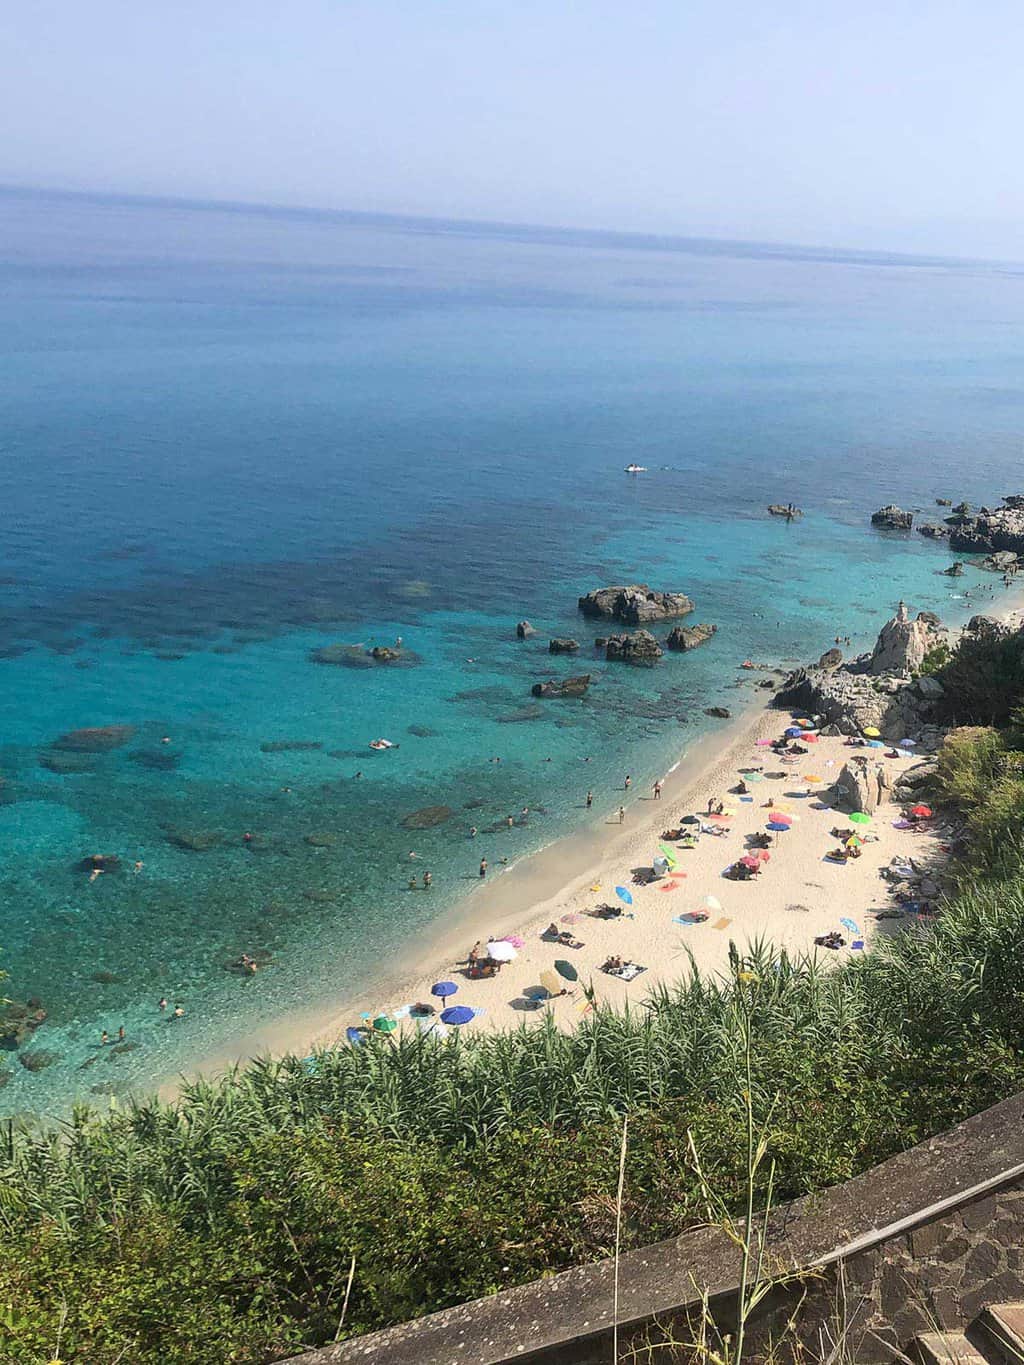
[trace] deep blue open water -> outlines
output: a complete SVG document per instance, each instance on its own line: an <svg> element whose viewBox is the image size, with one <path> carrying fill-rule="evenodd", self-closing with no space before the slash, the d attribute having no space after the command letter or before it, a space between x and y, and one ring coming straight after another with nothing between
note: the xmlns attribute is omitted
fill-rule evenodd
<svg viewBox="0 0 1024 1365"><path fill-rule="evenodd" d="M34 1075L14 1062L0 1112L55 1111L76 1095L94 1101L163 1079L260 1017L346 994L476 884L478 857L513 860L581 824L584 790L594 788L598 818L617 805L625 770L639 789L710 725L704 706L742 703L740 660L804 661L847 633L866 643L899 596L957 620L993 582L977 570L957 584L939 574L951 557L940 546L870 531L868 514L889 500L933 510L935 496L989 500L1021 485L1023 276L1011 267L447 224L2 192L0 199L0 939L12 997L37 997L50 1013L35 1042L60 1058ZM720 632L709 646L644 672L547 656L551 634L595 635L574 610L580 591L624 579L687 591ZM55 738L77 726L132 724L131 741L67 774L41 764ZM399 634L419 662L395 670L317 666L309 651L326 643L391 643ZM530 683L587 667L601 674L585 703L531 703ZM443 803L454 813L436 828L410 833L400 822L412 811ZM118 854L123 868L90 882L77 864L89 853ZM435 878L431 894L407 890L411 848ZM768 501L796 501L808 514L792 526L765 516ZM248 981L228 969L243 950L266 964ZM124 1024L131 1050L102 1049L99 1036ZM521 616L541 632L526 646L512 638ZM188 1010L174 1025L156 1007L162 996ZM268 754L260 746L285 741L322 746ZM366 747L379 734L401 746L381 756ZM504 817L526 806L529 819L509 832ZM621 472L632 459L651 467L639 480ZM209 847L193 852L172 841L182 833Z"/></svg>

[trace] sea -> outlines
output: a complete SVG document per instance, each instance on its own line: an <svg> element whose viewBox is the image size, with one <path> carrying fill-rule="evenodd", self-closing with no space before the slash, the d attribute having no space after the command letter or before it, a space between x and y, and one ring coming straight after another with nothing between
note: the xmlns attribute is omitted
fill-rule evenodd
<svg viewBox="0 0 1024 1365"><path fill-rule="evenodd" d="M103 1109L182 1073L268 1019L363 994L457 902L486 896L502 869L618 808L626 772L639 793L720 721L706 707L741 710L758 695L745 660L781 667L815 658L839 636L864 649L901 597L954 623L992 603L1002 585L975 565L951 580L947 546L870 527L870 513L892 501L935 520L937 497L981 503L1021 489L1024 268L1010 264L313 211L4 190L0 194L0 957L6 995L48 1016L0 1075L0 1116L61 1116L77 1101ZM713 641L644 669L606 663L575 603L587 589L623 581L688 592ZM585 671L595 678L584 700L535 701L532 683ZM129 726L104 753L53 747L76 728ZM365 651L402 639L400 663L372 663ZM769 502L796 503L805 515L788 523L766 514ZM549 655L554 636L578 639L578 655ZM333 644L343 663L316 663L313 652ZM119 860L90 879L94 854ZM244 952L261 964L253 976L236 967ZM520 619L538 633L517 641Z"/></svg>

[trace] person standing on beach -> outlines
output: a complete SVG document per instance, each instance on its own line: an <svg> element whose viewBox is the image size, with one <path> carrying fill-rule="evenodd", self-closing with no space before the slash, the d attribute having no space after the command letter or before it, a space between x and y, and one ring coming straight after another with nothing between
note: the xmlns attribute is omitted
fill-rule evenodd
<svg viewBox="0 0 1024 1365"><path fill-rule="evenodd" d="M593 800L593 792L588 790L586 797L586 808L588 809L592 808Z"/></svg>
<svg viewBox="0 0 1024 1365"><path fill-rule="evenodd" d="M661 779L657 779L653 785L653 795L655 800L660 800L663 786Z"/></svg>
<svg viewBox="0 0 1024 1365"><path fill-rule="evenodd" d="M621 825L624 821L625 815L625 810L624 806L620 805L618 812L618 821Z"/></svg>
<svg viewBox="0 0 1024 1365"><path fill-rule="evenodd" d="M482 858L480 862L478 876L483 879L486 876L488 864L486 858Z"/></svg>

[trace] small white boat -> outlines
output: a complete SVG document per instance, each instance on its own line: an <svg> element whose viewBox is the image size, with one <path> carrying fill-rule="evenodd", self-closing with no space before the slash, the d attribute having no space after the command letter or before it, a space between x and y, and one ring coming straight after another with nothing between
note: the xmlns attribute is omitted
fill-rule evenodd
<svg viewBox="0 0 1024 1365"><path fill-rule="evenodd" d="M378 751L391 749L399 746L387 739L379 738L369 743L370 748Z"/></svg>
<svg viewBox="0 0 1024 1365"><path fill-rule="evenodd" d="M625 467L624 472L631 474L638 474L643 472L647 472L647 467L635 463L631 463Z"/></svg>

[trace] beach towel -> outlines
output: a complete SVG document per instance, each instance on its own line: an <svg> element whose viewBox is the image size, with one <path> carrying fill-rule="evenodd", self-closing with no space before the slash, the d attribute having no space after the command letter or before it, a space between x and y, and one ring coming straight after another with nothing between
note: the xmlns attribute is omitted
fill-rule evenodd
<svg viewBox="0 0 1024 1365"><path fill-rule="evenodd" d="M864 950L865 945L863 940L856 940L851 943L851 950Z"/></svg>
<svg viewBox="0 0 1024 1365"><path fill-rule="evenodd" d="M680 883L676 882L670 882L661 886L660 890L663 892L673 891L679 889Z"/></svg>
<svg viewBox="0 0 1024 1365"><path fill-rule="evenodd" d="M731 918L724 917L716 921L712 927L717 930L723 930L730 925L732 921Z"/></svg>
<svg viewBox="0 0 1024 1365"><path fill-rule="evenodd" d="M685 926L691 926L697 924L707 922L708 915L698 912L690 912L677 916L673 917L673 922Z"/></svg>
<svg viewBox="0 0 1024 1365"><path fill-rule="evenodd" d="M627 982L631 981L647 970L647 967L634 963L627 963L621 968L616 969L606 968L601 968L610 975Z"/></svg>
<svg viewBox="0 0 1024 1365"><path fill-rule="evenodd" d="M582 915L575 913L567 913L561 917L561 922L567 924L575 924L581 921Z"/></svg>
<svg viewBox="0 0 1024 1365"><path fill-rule="evenodd" d="M746 803L753 803L754 799L752 796L741 796L739 801Z"/></svg>

